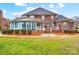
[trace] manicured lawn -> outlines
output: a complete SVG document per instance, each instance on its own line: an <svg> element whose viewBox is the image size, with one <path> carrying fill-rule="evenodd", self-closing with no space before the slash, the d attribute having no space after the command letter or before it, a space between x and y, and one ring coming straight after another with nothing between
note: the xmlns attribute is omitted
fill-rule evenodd
<svg viewBox="0 0 79 59"><path fill-rule="evenodd" d="M79 54L79 36L75 36L77 35L73 36L75 35L71 36L67 36L69 37L64 36L63 38L63 36L49 37L2 37L1 35L0 40L0 53L1 55L5 54L9 55L7 54L14 55L41 55L39 54L46 55L63 55L68 54L66 55L73 54Z"/></svg>

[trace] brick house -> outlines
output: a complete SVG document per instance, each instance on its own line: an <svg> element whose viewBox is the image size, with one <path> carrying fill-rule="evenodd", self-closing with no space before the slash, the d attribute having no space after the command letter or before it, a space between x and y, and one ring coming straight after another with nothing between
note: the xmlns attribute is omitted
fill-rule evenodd
<svg viewBox="0 0 79 59"><path fill-rule="evenodd" d="M29 30L29 29L33 31L45 33L51 33L55 31L58 31L63 32L65 30L73 30L74 28L74 21L70 19L65 17L62 15L60 15L56 13L50 11L43 8L38 8L36 9L35 9L22 15L20 18L17 18L11 21L10 22L10 30Z"/></svg>
<svg viewBox="0 0 79 59"><path fill-rule="evenodd" d="M9 23L9 21L5 18L3 17L3 13L0 9L0 29L4 30L8 29Z"/></svg>
<svg viewBox="0 0 79 59"><path fill-rule="evenodd" d="M2 30L6 30L9 29L9 21L5 18L4 17L1 21L1 28Z"/></svg>

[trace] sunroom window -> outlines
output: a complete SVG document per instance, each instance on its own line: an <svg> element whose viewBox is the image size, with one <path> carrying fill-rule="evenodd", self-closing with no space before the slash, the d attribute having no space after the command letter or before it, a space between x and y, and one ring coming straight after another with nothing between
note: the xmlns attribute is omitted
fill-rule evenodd
<svg viewBox="0 0 79 59"><path fill-rule="evenodd" d="M15 22L15 28L18 28L18 22Z"/></svg>

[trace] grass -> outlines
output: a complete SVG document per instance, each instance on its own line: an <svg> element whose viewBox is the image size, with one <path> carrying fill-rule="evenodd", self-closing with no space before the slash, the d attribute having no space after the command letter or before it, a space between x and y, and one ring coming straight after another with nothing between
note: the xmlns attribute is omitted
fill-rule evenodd
<svg viewBox="0 0 79 59"><path fill-rule="evenodd" d="M38 37L26 37L28 38L24 37L2 37L1 35L0 40L0 54L3 55L41 55L39 54L46 55L72 55L70 54L75 55L79 55L79 36L75 36L63 37L64 36L60 37L62 36L52 37L40 37L42 38Z"/></svg>

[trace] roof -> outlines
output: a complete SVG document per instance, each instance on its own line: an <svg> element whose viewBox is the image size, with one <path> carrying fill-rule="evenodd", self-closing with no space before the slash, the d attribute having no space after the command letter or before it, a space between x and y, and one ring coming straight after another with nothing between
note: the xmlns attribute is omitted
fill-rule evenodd
<svg viewBox="0 0 79 59"><path fill-rule="evenodd" d="M56 18L55 18L57 22L60 21L68 21L73 22L73 20L66 17L62 15L57 14L46 9L42 8L39 7L39 8L33 10L24 14L19 18L16 18L10 22L19 21L40 21L42 20L38 19L26 17L28 15L56 15Z"/></svg>
<svg viewBox="0 0 79 59"><path fill-rule="evenodd" d="M11 22L15 22L20 21L18 22L25 21L42 21L40 19L36 20L38 19L27 17L23 17L19 18L14 18L16 19L9 21Z"/></svg>
<svg viewBox="0 0 79 59"><path fill-rule="evenodd" d="M68 21L73 22L73 20L66 17L62 15L57 15L56 20L57 21Z"/></svg>
<svg viewBox="0 0 79 59"><path fill-rule="evenodd" d="M22 15L22 16L31 15L51 15L51 14L55 15L57 14L46 9L40 7L38 8L33 10Z"/></svg>

